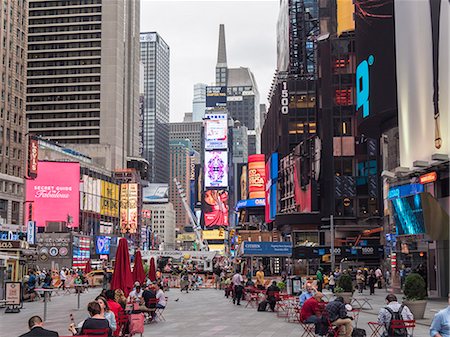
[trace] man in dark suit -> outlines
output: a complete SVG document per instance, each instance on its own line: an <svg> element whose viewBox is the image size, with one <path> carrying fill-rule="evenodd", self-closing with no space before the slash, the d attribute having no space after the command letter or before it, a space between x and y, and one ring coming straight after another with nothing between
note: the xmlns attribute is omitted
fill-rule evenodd
<svg viewBox="0 0 450 337"><path fill-rule="evenodd" d="M34 316L29 319L28 323L30 330L30 331L18 337L59 337L59 335L57 332L44 329L43 326L44 324L40 316Z"/></svg>

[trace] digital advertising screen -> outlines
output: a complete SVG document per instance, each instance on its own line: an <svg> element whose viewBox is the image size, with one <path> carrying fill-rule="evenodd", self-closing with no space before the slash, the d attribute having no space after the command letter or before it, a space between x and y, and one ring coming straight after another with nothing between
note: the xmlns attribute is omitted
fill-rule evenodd
<svg viewBox="0 0 450 337"><path fill-rule="evenodd" d="M417 195L401 198L393 199L391 200L393 207L394 213L393 211L397 233L399 235L410 235L421 234L425 233L424 217L421 198L421 194L415 194Z"/></svg>
<svg viewBox="0 0 450 337"><path fill-rule="evenodd" d="M223 118L209 119L205 120L205 149L209 150L222 149L227 149L228 143L228 127L227 114L222 114Z"/></svg>
<svg viewBox="0 0 450 337"><path fill-rule="evenodd" d="M80 164L71 162L53 162L39 161L39 172L36 179L32 180L26 180L26 201L33 204L33 219L27 219L27 222L31 220L36 221L36 227L46 227L47 222L67 222L67 227L74 228L79 227L79 213L80 207L79 203L80 195Z"/></svg>
<svg viewBox="0 0 450 337"><path fill-rule="evenodd" d="M206 107L209 108L226 108L227 100L227 87L217 86L207 86L206 89Z"/></svg>
<svg viewBox="0 0 450 337"><path fill-rule="evenodd" d="M228 192L224 190L208 190L204 192L203 205L202 209L203 213L204 221L204 226L205 228L217 226L229 226L228 212L229 214L228 197Z"/></svg>
<svg viewBox="0 0 450 337"><path fill-rule="evenodd" d="M110 251L111 237L107 236L97 236L95 239L95 244L96 254L101 255L109 255L110 253Z"/></svg>
<svg viewBox="0 0 450 337"><path fill-rule="evenodd" d="M224 188L228 187L228 151L205 151L205 166L204 164L205 172L205 188Z"/></svg>

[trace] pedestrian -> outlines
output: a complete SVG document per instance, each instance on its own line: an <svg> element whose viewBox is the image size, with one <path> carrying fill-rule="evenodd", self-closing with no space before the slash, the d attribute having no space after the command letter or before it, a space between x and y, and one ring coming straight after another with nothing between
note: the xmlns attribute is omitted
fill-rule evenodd
<svg viewBox="0 0 450 337"><path fill-rule="evenodd" d="M377 279L378 289L382 289L382 282L383 274L380 268L378 267L375 272L375 275Z"/></svg>
<svg viewBox="0 0 450 337"><path fill-rule="evenodd" d="M402 333L399 331L394 333L391 328L391 320L410 320L414 319L413 315L408 307L402 304L398 303L397 298L394 294L390 294L386 296L386 306L381 308L378 315L378 323L385 326L385 332L384 336L402 336ZM407 335L403 335L406 337Z"/></svg>
<svg viewBox="0 0 450 337"><path fill-rule="evenodd" d="M184 289L185 290L187 294L189 291L189 286L190 284L188 271L185 268L182 273L180 275L180 291L181 293Z"/></svg>
<svg viewBox="0 0 450 337"><path fill-rule="evenodd" d="M233 304L240 305L241 297L242 299L243 289L243 278L238 269L236 272L232 278L233 290L234 290L233 299Z"/></svg>
<svg viewBox="0 0 450 337"><path fill-rule="evenodd" d="M376 285L377 281L374 270L372 269L371 268L368 278L368 283L370 291L370 295L374 295L375 287L375 283Z"/></svg>
<svg viewBox="0 0 450 337"><path fill-rule="evenodd" d="M365 283L365 278L361 270L358 270L357 273L356 277L356 281L358 288L359 293L363 293L363 291Z"/></svg>
<svg viewBox="0 0 450 337"><path fill-rule="evenodd" d="M433 337L450 337L450 293L448 295L449 305L448 307L438 312L435 316L430 327L430 336Z"/></svg>
<svg viewBox="0 0 450 337"><path fill-rule="evenodd" d="M387 269L386 268L385 275L385 280L386 286L390 285L390 271Z"/></svg>
<svg viewBox="0 0 450 337"><path fill-rule="evenodd" d="M44 329L44 323L41 317L39 316L32 316L28 321L28 326L30 330L30 331L18 337L59 337L59 335L57 332Z"/></svg>
<svg viewBox="0 0 450 337"><path fill-rule="evenodd" d="M256 273L256 286L257 288L262 290L265 289L264 271L264 267L261 265Z"/></svg>
<svg viewBox="0 0 450 337"><path fill-rule="evenodd" d="M321 270L321 268L319 268L316 273L317 284L317 288L318 292L322 292L323 287L323 283L324 279L323 274Z"/></svg>
<svg viewBox="0 0 450 337"><path fill-rule="evenodd" d="M335 285L336 283L335 278L332 272L331 274L330 272L328 284L329 285L329 289L333 294L334 292Z"/></svg>
<svg viewBox="0 0 450 337"><path fill-rule="evenodd" d="M344 330L342 333L345 337L351 337L353 329L352 324L352 318L349 317L345 306L343 297L339 296L333 301L328 303L325 308L329 321L335 326L343 326Z"/></svg>
<svg viewBox="0 0 450 337"><path fill-rule="evenodd" d="M60 279L61 283L59 287L59 288L63 288L61 289L65 290L66 274L65 268L61 268L60 275Z"/></svg>

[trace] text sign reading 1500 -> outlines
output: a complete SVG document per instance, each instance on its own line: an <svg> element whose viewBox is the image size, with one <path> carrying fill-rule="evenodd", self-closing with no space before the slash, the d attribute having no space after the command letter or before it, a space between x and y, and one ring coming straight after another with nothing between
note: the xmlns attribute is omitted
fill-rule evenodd
<svg viewBox="0 0 450 337"><path fill-rule="evenodd" d="M289 94L286 81L284 81L283 83L282 81L281 100L281 110L282 114L288 114L289 112Z"/></svg>

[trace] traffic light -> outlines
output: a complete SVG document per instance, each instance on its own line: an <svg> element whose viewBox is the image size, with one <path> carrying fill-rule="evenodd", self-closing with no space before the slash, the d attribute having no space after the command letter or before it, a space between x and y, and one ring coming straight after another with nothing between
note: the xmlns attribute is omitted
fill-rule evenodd
<svg viewBox="0 0 450 337"><path fill-rule="evenodd" d="M235 233L235 231L236 230L232 229L230 231L230 237L233 237Z"/></svg>
<svg viewBox="0 0 450 337"><path fill-rule="evenodd" d="M237 242L239 245L242 241L242 238L239 234Z"/></svg>
<svg viewBox="0 0 450 337"><path fill-rule="evenodd" d="M224 236L224 231L222 227L220 228L219 229L219 236L222 237Z"/></svg>

